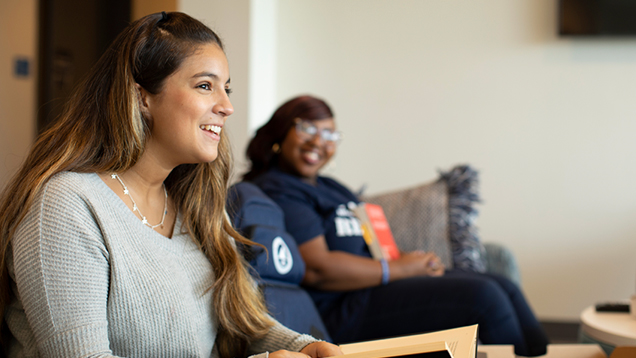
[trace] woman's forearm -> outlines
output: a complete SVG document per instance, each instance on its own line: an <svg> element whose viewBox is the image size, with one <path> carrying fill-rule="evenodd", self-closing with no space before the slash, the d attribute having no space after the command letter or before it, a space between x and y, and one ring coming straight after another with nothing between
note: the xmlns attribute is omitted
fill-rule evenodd
<svg viewBox="0 0 636 358"><path fill-rule="evenodd" d="M310 259L306 264L306 271L303 284L315 288L323 290L346 291L366 288L380 285L382 278L382 268L380 262L367 257L363 257L339 251L328 252L318 263Z"/></svg>
<svg viewBox="0 0 636 358"><path fill-rule="evenodd" d="M323 236L321 235L300 245L299 250L306 264L306 272L302 284L318 289L324 290L343 291L360 289L377 286L382 283L383 272L382 263L371 258L360 256L341 251L330 251ZM389 276L389 282L415 276L439 276L443 274L444 268L436 254L423 252L404 253L399 259L388 262Z"/></svg>

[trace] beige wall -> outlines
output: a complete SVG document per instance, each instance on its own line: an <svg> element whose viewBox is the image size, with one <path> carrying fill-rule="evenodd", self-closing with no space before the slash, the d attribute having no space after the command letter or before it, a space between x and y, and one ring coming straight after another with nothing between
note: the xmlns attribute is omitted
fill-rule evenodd
<svg viewBox="0 0 636 358"><path fill-rule="evenodd" d="M398 188L435 178L438 169L446 169L458 163L469 163L481 172L483 203L478 224L483 240L504 243L515 252L520 262L525 291L540 318L576 320L581 309L598 301L624 299L636 290L636 131L636 39L567 39L556 36L556 2L552 0L475 0L471 1L377 0L279 0L276 98L280 102L301 92L321 95L332 104L345 138L339 150L335 166L328 171L354 189L366 184L370 193Z"/></svg>
<svg viewBox="0 0 636 358"><path fill-rule="evenodd" d="M0 188L3 188L23 160L32 142L35 132L36 95L37 75L37 0L0 0ZM17 77L13 74L15 58L28 58L31 73L28 77Z"/></svg>
<svg viewBox="0 0 636 358"><path fill-rule="evenodd" d="M133 0L131 5L132 7L131 12L131 16L133 20L138 19L146 15L158 12L164 11L168 12L173 11L177 11L179 8L178 0Z"/></svg>

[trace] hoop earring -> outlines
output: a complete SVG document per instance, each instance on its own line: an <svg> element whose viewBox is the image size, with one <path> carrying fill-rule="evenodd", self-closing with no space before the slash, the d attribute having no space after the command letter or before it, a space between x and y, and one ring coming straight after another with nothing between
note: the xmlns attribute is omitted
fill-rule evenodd
<svg viewBox="0 0 636 358"><path fill-rule="evenodd" d="M272 147L272 152L276 153L274 154L279 154L281 150L280 147L281 146L277 143L274 143Z"/></svg>

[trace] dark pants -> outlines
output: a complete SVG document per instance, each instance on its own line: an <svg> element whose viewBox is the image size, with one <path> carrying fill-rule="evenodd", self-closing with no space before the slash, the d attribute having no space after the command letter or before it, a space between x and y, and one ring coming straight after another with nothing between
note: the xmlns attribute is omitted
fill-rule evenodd
<svg viewBox="0 0 636 358"><path fill-rule="evenodd" d="M513 344L517 355L533 356L545 354L548 340L540 324L536 319L519 288L506 278L497 275L469 273L458 271L450 271L441 277L419 277L393 282L385 286L375 287L365 294L361 291L350 292L340 303L339 307L323 313L323 318L335 342L340 343L361 341L447 329L475 324L479 324L479 340L485 344ZM349 322L342 322L342 305L347 306L351 309L360 311L352 316L359 317L353 325ZM358 296L363 294L369 297L361 300ZM364 307L357 305L366 300ZM338 329L347 325L347 330Z"/></svg>

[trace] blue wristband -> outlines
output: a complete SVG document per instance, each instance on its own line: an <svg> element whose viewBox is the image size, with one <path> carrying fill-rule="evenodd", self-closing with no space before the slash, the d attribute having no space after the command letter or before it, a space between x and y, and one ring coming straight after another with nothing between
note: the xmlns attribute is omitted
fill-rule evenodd
<svg viewBox="0 0 636 358"><path fill-rule="evenodd" d="M382 269L382 285L385 285L389 283L390 274L389 267L388 263L386 259L381 259L380 261Z"/></svg>

